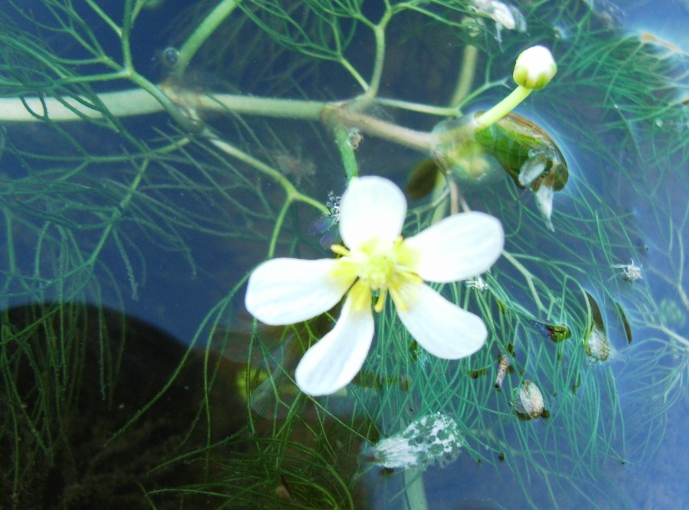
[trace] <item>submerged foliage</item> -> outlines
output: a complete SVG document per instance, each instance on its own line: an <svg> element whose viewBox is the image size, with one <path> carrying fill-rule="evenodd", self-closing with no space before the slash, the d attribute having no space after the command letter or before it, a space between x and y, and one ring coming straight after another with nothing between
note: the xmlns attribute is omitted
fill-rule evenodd
<svg viewBox="0 0 689 510"><path fill-rule="evenodd" d="M528 30L511 30L472 1L272 0L196 2L181 12L176 2L46 0L31 6L9 0L0 13L0 299L5 310L25 302L38 303L31 321L21 323L4 311L0 349L0 449L3 453L1 506L20 508L46 482L30 475L34 461L58 467L74 448L67 433L82 385L96 386L106 408L113 410L126 346L98 327L90 339L99 380L85 380L84 303L93 303L101 315L106 306L155 318L190 344L149 403L112 431L112 442L146 418L195 355L206 359L187 439L205 427L193 452L171 452L169 461L199 462L205 469L203 481L142 484L141 495L154 503L165 494L206 496L220 507L249 507L260 497L267 507L357 508L356 484L377 465L357 460L364 442L385 445L419 420L442 413L455 423L465 456L511 469L531 507L564 506L560 494L588 507L624 501L604 483L603 465L647 459L662 437L666 410L687 390L689 341L684 242L688 237L687 54L652 34L623 31L623 12L607 2L537 0L512 2ZM559 71L549 86L533 93L514 115L538 127L559 164L566 162L566 183L554 196L550 232L519 173L530 149L505 142L499 155L510 173L476 185L439 178L437 169L426 164L430 197L412 203L402 232L407 238L437 222L457 203L498 217L506 235L504 257L480 280L434 286L448 300L482 317L490 333L485 347L469 358L452 361L429 357L402 326L389 304L378 316L374 344L359 376L341 392L314 401L297 391L293 372L303 352L333 326L338 309L298 325L266 330L245 320L241 307L248 270L274 256L321 258L325 254L310 225L326 216L330 228L338 221L326 197L343 194L345 177L371 173L402 182L410 168L431 156L430 133L435 125L485 110L509 92L515 56L534 43L551 48ZM235 377L245 426L228 440L212 434L219 402L209 403L214 387L225 377ZM540 389L544 410L537 419L521 420L514 399L527 384ZM391 498L400 498L419 478L397 476L377 481ZM595 328L609 344L607 356L591 356L591 334ZM213 352L239 362L239 374L226 375ZM623 277L631 259L635 278ZM242 453L226 457L228 443Z"/></svg>

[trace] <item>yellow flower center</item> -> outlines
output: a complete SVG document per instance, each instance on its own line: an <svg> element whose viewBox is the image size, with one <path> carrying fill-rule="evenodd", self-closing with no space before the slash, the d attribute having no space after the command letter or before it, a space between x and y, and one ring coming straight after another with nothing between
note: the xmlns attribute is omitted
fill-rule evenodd
<svg viewBox="0 0 689 510"><path fill-rule="evenodd" d="M379 291L379 296L373 309L377 312L383 311L388 292L400 311L406 311L407 307L400 293L400 286L406 282L422 282L421 278L413 271L415 256L404 244L401 236L392 243L375 239L369 240L356 249L350 250L340 245L335 245L330 248L341 257L334 276L348 279L357 280L350 290L354 305L358 310L370 306L372 291Z"/></svg>

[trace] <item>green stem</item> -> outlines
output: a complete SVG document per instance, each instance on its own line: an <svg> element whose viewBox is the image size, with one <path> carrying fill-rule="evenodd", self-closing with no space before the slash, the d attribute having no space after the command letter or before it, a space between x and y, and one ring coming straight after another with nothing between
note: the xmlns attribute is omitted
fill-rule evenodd
<svg viewBox="0 0 689 510"><path fill-rule="evenodd" d="M90 257L86 262L86 265L93 267L102 249L122 214L122 212L127 210L143 179L145 173L151 161L147 159L142 162L134 179L130 185L127 193L120 202L117 208L113 213L110 220L104 229Z"/></svg>
<svg viewBox="0 0 689 510"><path fill-rule="evenodd" d="M121 45L123 60L123 67L126 69L134 69L133 60L131 52L131 44L130 39L133 20L132 17L132 0L127 0L125 3L125 8L123 18L123 24L121 30Z"/></svg>
<svg viewBox="0 0 689 510"><path fill-rule="evenodd" d="M456 88L451 98L450 105L454 107L458 106L466 97L469 93L474 80L475 71L478 54L478 49L472 45L468 45L464 48L462 65Z"/></svg>
<svg viewBox="0 0 689 510"><path fill-rule="evenodd" d="M184 115L179 107L188 111L209 111L224 112L231 111L235 113L315 121L332 115L348 128L357 128L363 133L382 138L427 154L431 148L431 133L412 130L335 104L315 101L265 98L226 94L202 95L179 88L166 83L158 87L137 74L125 76L145 90L138 89L99 94L98 98L114 117L123 118L166 111L191 133L197 130L192 120ZM30 112L34 111L41 115L47 112L51 120L56 122L82 121L86 118L103 118L102 112L72 98L26 98L0 98L0 122L42 122L42 117ZM84 98L84 103L89 104L88 98Z"/></svg>
<svg viewBox="0 0 689 510"><path fill-rule="evenodd" d="M291 205L291 200L289 198L285 201L276 219L271 237L269 248L267 256L267 260L273 258L275 254L275 250L280 231L284 222L285 216Z"/></svg>
<svg viewBox="0 0 689 510"><path fill-rule="evenodd" d="M372 100L376 103L385 106L402 109L410 111L445 117L452 116L452 117L457 116L459 110L455 107L441 106L436 106L394 99L377 97Z"/></svg>
<svg viewBox="0 0 689 510"><path fill-rule="evenodd" d="M373 71L370 82L370 86L364 95L369 98L374 98L377 94L379 89L383 71L385 52L385 28L391 16L390 12L388 9L379 24L374 27L373 29L375 40L376 52Z"/></svg>
<svg viewBox="0 0 689 510"><path fill-rule="evenodd" d="M354 152L354 148L351 143L350 135L350 131L336 115L336 109L324 109L323 116L324 123L328 126L333 133L343 164L348 181L359 175L358 166Z"/></svg>
<svg viewBox="0 0 689 510"><path fill-rule="evenodd" d="M113 92L100 93L97 97L114 117L122 118L152 114L167 111L177 112L177 105L211 111L243 113L273 117L307 120L319 120L321 111L328 103L312 101L250 97L238 95L200 95L164 84L159 87L136 74L132 75L125 72L117 75L117 79L130 79L142 88ZM103 115L100 111L88 106L92 102L86 97L81 97L82 101L67 97L56 98L52 97L25 97L21 98L0 98L0 121L9 122L36 122L43 121L42 115L47 112L51 120L57 122L66 122L81 121L85 118L102 119ZM39 116L32 114L29 110L37 112Z"/></svg>
<svg viewBox="0 0 689 510"><path fill-rule="evenodd" d="M548 312L541 300L535 287L534 281L534 277L513 255L505 250L503 250L502 255L505 258L521 273L526 280L529 288L539 311L543 312L547 314Z"/></svg>
<svg viewBox="0 0 689 510"><path fill-rule="evenodd" d="M526 98L533 90L522 86L519 86L506 97L496 105L476 119L477 126L476 129L479 130L485 129L501 119L508 114Z"/></svg>
<svg viewBox="0 0 689 510"><path fill-rule="evenodd" d="M84 0L98 16L116 33L118 37L122 38L122 31L120 27L113 21L111 17L107 15L103 9L93 0Z"/></svg>
<svg viewBox="0 0 689 510"><path fill-rule="evenodd" d="M225 153L234 157L239 160L244 162L278 182L283 188L287 196L285 201L288 203L295 201L299 201L312 206L324 214L331 214L326 206L312 198L299 192L289 180L281 173L257 159L245 153L233 146L209 133L203 133L207 139L214 145Z"/></svg>
<svg viewBox="0 0 689 510"><path fill-rule="evenodd" d="M414 149L425 154L429 153L431 149L431 134L413 130L366 115L357 111L347 109L333 106L323 110L323 117L334 116L338 118L345 126L358 128L362 132Z"/></svg>
<svg viewBox="0 0 689 510"><path fill-rule="evenodd" d="M177 123L186 131L192 133L198 132L198 125L189 116L185 115L166 93L160 87L149 81L137 73L133 73L130 78L131 81L150 94Z"/></svg>
<svg viewBox="0 0 689 510"><path fill-rule="evenodd" d="M222 0L208 15L185 42L180 51L178 65L173 72L173 76L178 79L182 78L192 58L203 44L212 34L217 28L238 6L242 0Z"/></svg>
<svg viewBox="0 0 689 510"><path fill-rule="evenodd" d="M322 110L328 103L316 101L282 99L226 94L199 94L165 83L160 87L172 101L183 106L188 109L222 112L231 111L235 113L256 115L277 118L285 118L305 120L320 120Z"/></svg>
<svg viewBox="0 0 689 510"><path fill-rule="evenodd" d="M437 172L435 179L435 182L432 194L432 201L434 202L444 195L449 195L450 189L447 176L442 172ZM448 203L446 200L438 203L438 207L434 210L431 221L431 224L435 224L441 220L447 215Z"/></svg>
<svg viewBox="0 0 689 510"><path fill-rule="evenodd" d="M8 262L9 275L5 279L2 289L2 294L7 296L13 277L18 273L16 264L16 260L14 240L15 239L13 229L12 220L12 216L10 212L7 208L3 208L2 211L5 218L6 236L6 251Z"/></svg>
<svg viewBox="0 0 689 510"><path fill-rule="evenodd" d="M428 505L423 478L423 473L413 469L409 469L404 471L405 485L405 490L406 494L405 503L406 510L428 510Z"/></svg>

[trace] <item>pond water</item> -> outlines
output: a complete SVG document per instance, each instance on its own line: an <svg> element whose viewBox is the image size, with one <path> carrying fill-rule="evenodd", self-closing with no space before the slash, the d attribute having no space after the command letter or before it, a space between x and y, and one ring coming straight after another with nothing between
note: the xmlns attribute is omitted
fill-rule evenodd
<svg viewBox="0 0 689 510"><path fill-rule="evenodd" d="M0 352L0 508L275 508L479 509L520 508L685 508L689 503L685 432L689 423L689 310L684 243L688 236L689 38L689 3L678 0L620 2L597 0L272 1L91 0L74 5L67 0L9 1L0 8L0 306L3 310ZM384 176L405 191L408 206L401 233L406 239L459 211L482 211L500 220L505 248L497 261L472 261L479 271L432 285L444 298L479 318L487 333L480 349L456 360L430 354L429 328L461 344L477 330L463 319L448 329L436 310L434 325L408 332L400 293L375 312L374 340L362 368L328 394L309 397L294 376L305 351L330 331L348 304L269 326L253 319L245 304L248 276L262 262L277 257L333 259L330 245L352 240L338 235L342 196L353 176ZM536 44L551 50L558 73L488 128L475 127L516 86L511 75L519 53ZM276 315L298 307L286 299L273 307ZM488 227L465 244L480 244L492 235ZM471 259L467 246L448 239L446 244ZM265 285L278 285L285 272L271 274ZM338 372L336 355L321 377ZM365 217L361 229L379 219Z"/></svg>

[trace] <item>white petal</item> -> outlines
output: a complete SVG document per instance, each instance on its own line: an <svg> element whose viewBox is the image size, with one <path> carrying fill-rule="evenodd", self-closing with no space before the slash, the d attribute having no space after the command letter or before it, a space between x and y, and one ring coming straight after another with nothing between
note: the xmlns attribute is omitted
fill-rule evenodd
<svg viewBox="0 0 689 510"><path fill-rule="evenodd" d="M332 272L337 262L336 259L304 260L287 258L278 258L263 263L254 270L249 279L245 302L248 312L261 321L269 325L285 325L301 322L316 316L328 310L338 303L352 282L333 278Z"/></svg>
<svg viewBox="0 0 689 510"><path fill-rule="evenodd" d="M445 359L456 359L469 356L480 349L485 343L487 336L487 329L481 318L459 307L448 301L435 291L425 284L412 283L405 286L402 290L403 298L408 307L407 312L398 311L401 320L417 342L430 353L437 357Z"/></svg>
<svg viewBox="0 0 689 510"><path fill-rule="evenodd" d="M400 235L403 227L407 208L406 200L402 192L395 184L388 180L380 177L370 176L352 179L340 202L340 233L345 245L351 249L356 249L363 243L371 239L376 239L392 242Z"/></svg>
<svg viewBox="0 0 689 510"><path fill-rule="evenodd" d="M355 310L352 306L349 295L343 307L341 314L334 328L307 351L296 369L295 376L297 385L303 392L313 396L326 395L334 393L346 386L354 378L361 368L365 360L372 341L374 330L374 320L370 307L363 310Z"/></svg>
<svg viewBox="0 0 689 510"><path fill-rule="evenodd" d="M479 212L469 212L452 215L431 226L417 235L405 240L405 246L412 248L418 258L417 264L413 269L423 280L444 283L466 279L480 274L490 268L501 254L504 242L504 234L500 221L489 215Z"/></svg>

